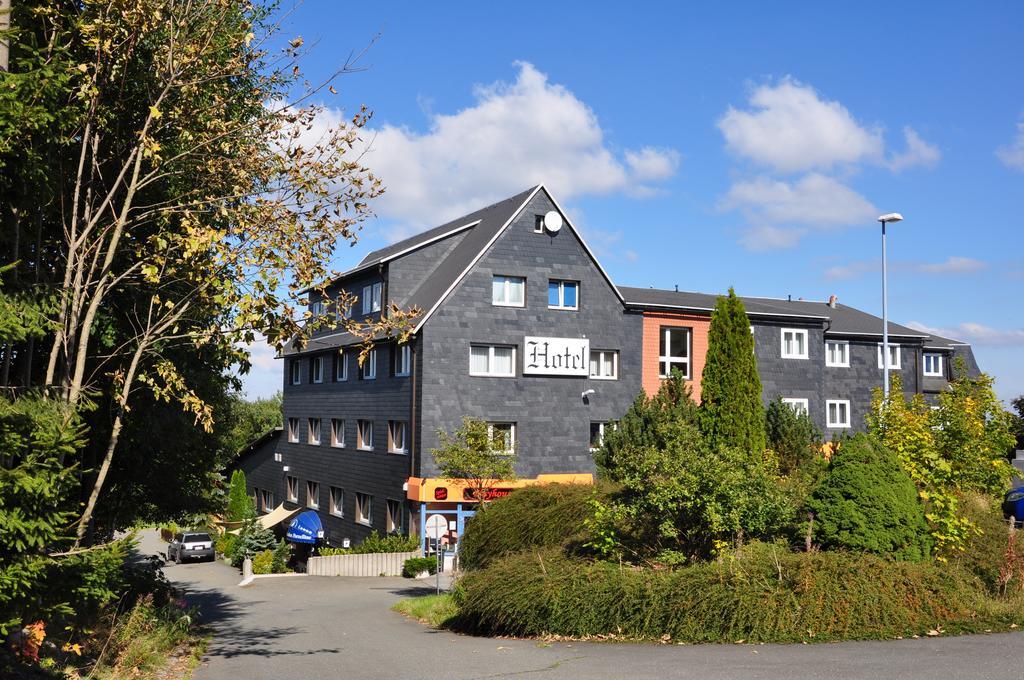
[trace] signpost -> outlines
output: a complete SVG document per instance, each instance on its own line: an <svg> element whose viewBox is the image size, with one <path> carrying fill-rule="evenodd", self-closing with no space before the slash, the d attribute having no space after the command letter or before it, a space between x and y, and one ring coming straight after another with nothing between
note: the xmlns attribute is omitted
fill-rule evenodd
<svg viewBox="0 0 1024 680"><path fill-rule="evenodd" d="M430 538L434 540L435 554L437 560L436 579L436 593L440 594L440 574L442 565L441 550L441 539L448 529L448 523L445 517L440 514L433 514L427 518L425 527L426 535Z"/></svg>

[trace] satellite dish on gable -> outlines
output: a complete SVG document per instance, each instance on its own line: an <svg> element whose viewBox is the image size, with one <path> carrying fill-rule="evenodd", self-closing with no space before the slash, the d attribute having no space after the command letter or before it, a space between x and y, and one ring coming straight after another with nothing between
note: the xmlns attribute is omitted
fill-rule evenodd
<svg viewBox="0 0 1024 680"><path fill-rule="evenodd" d="M562 226L563 220L559 212L553 210L546 213L543 220L545 229L552 233L557 233Z"/></svg>

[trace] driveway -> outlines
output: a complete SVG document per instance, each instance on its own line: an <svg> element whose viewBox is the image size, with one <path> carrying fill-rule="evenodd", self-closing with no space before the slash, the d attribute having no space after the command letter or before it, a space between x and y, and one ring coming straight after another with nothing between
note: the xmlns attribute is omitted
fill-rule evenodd
<svg viewBox="0 0 1024 680"><path fill-rule="evenodd" d="M429 629L389 610L399 598L432 590L412 581L395 578L335 578L302 576L258 579L247 587L238 587L239 573L222 563L167 565L167 578L186 589L189 602L198 606L203 620L212 626L214 636L201 666L195 671L195 679L270 680L333 678L387 679L424 678L468 679L534 675L546 678L604 678L785 679L898 678L986 680L1023 677L1024 637L1019 633L913 640L802 645L684 645L577 643L544 644L533 641L467 637ZM157 536L148 531L140 548L149 555L164 549Z"/></svg>

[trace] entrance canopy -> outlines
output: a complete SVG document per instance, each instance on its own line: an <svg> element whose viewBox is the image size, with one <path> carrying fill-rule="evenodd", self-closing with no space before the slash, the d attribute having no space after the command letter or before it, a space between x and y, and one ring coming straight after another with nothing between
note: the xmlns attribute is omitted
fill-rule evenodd
<svg viewBox="0 0 1024 680"><path fill-rule="evenodd" d="M286 533L286 539L291 542L309 544L315 544L318 540L323 538L324 534L322 523L317 512L312 510L308 510L294 517L290 524Z"/></svg>
<svg viewBox="0 0 1024 680"><path fill-rule="evenodd" d="M269 529L290 518L301 511L301 508L287 509L282 503L269 513L262 515L258 518L259 523L265 528ZM241 528L230 530L226 533L236 534L240 534Z"/></svg>

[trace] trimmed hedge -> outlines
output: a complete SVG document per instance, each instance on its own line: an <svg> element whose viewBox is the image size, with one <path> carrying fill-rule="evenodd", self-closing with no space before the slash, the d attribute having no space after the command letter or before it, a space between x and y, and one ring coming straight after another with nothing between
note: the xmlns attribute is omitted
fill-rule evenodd
<svg viewBox="0 0 1024 680"><path fill-rule="evenodd" d="M563 546L585 537L584 520L592 515L590 500L596 496L607 499L608 489L603 486L553 484L519 489L504 498L492 502L467 521L464 533L460 540L460 564L465 570L481 569L499 557L527 549L551 546Z"/></svg>
<svg viewBox="0 0 1024 680"><path fill-rule="evenodd" d="M636 568L570 558L553 549L511 555L494 561L488 569L466 573L456 592L460 611L458 626L470 632L522 636L555 634L576 637L611 635L635 639L658 639L667 634L675 641L700 642L746 641L753 642L785 642L883 638L925 633L942 625L950 632L994 628L1024 621L1019 602L1002 605L980 597L981 583L958 569L925 563L893 562L868 554L838 552L824 553L790 553L786 548L752 543L740 555L672 571Z"/></svg>

